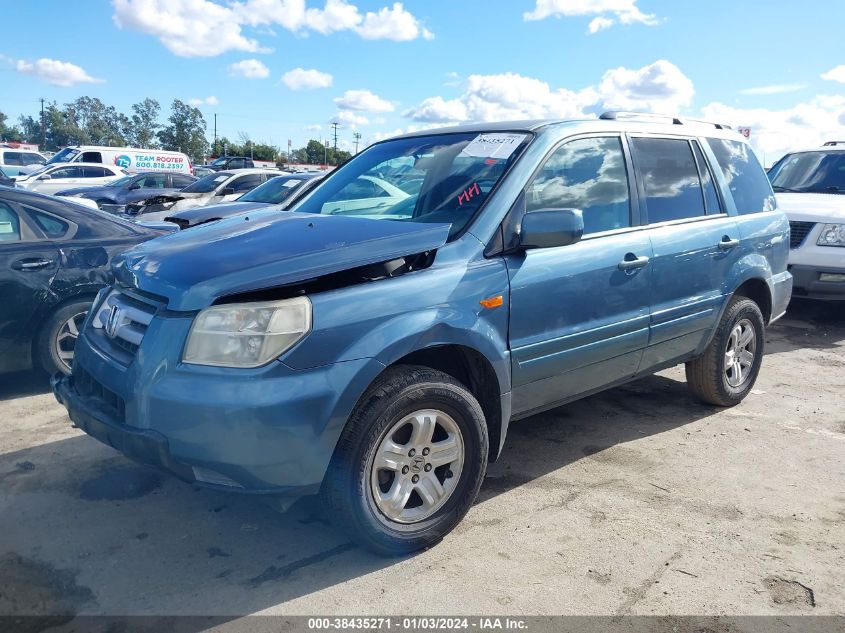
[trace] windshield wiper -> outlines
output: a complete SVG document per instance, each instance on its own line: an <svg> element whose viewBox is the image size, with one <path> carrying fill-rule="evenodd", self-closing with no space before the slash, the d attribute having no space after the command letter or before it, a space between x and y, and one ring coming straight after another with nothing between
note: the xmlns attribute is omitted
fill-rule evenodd
<svg viewBox="0 0 845 633"><path fill-rule="evenodd" d="M786 187L778 186L773 186L773 191L778 192L789 192L798 193L805 192L804 190L800 190Z"/></svg>

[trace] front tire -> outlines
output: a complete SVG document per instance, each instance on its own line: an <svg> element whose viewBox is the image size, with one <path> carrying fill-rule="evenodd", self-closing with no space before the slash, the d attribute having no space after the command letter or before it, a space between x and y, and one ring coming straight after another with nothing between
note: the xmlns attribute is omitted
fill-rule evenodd
<svg viewBox="0 0 845 633"><path fill-rule="evenodd" d="M71 373L75 347L78 336L92 303L91 299L77 299L63 305L47 317L35 342L35 355L41 367L51 375L58 372L68 375Z"/></svg>
<svg viewBox="0 0 845 633"><path fill-rule="evenodd" d="M361 545L379 554L393 556L425 549L437 543L457 525L472 505L479 491L487 467L488 437L485 419L480 405L466 387L445 373L427 368L407 365L388 369L366 392L354 410L339 441L321 493L331 520L352 532L352 537Z"/></svg>
<svg viewBox="0 0 845 633"><path fill-rule="evenodd" d="M731 300L719 324L716 334L703 355L686 364L686 376L689 388L696 397L707 404L727 407L736 405L744 399L754 386L761 366L764 350L764 318L757 304L752 300L742 296L735 296Z"/></svg>

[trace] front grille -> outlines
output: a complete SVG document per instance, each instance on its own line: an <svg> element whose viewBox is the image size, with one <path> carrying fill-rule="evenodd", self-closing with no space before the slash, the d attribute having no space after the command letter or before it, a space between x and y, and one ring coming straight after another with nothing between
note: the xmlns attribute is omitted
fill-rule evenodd
<svg viewBox="0 0 845 633"><path fill-rule="evenodd" d="M121 363L128 365L137 352L152 320L158 308L157 304L131 296L118 290L112 290L98 308L91 322L92 333L91 339L101 348Z"/></svg>
<svg viewBox="0 0 845 633"><path fill-rule="evenodd" d="M106 411L120 423L125 423L125 401L115 393L105 387L97 381L85 370L78 364L73 367L73 387L80 396L86 399L95 401L98 406Z"/></svg>
<svg viewBox="0 0 845 633"><path fill-rule="evenodd" d="M794 249L799 247L802 245L810 231L812 230L816 223L812 222L796 221L790 221L790 248Z"/></svg>

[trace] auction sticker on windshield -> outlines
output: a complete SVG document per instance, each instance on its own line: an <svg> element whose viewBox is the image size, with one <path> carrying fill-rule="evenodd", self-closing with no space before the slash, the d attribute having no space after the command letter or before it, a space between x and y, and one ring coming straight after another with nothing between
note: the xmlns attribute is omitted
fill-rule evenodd
<svg viewBox="0 0 845 633"><path fill-rule="evenodd" d="M480 134L474 139L462 150L461 155L479 158L506 159L518 148L527 135L523 134L505 133L489 133L487 134Z"/></svg>

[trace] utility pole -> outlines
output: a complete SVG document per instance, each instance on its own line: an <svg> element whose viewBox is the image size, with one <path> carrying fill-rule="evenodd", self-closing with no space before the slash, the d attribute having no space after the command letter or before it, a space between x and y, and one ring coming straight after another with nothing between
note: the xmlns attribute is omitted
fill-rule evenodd
<svg viewBox="0 0 845 633"><path fill-rule="evenodd" d="M337 132L339 125L336 121L332 123L334 139L334 143L335 161L337 161L337 142L338 138L337 136Z"/></svg>
<svg viewBox="0 0 845 633"><path fill-rule="evenodd" d="M214 148L213 152L215 157L217 156L217 113L214 113Z"/></svg>
<svg viewBox="0 0 845 633"><path fill-rule="evenodd" d="M40 150L43 151L45 150L46 142L46 129L44 115L44 98L40 98L41 108L41 145Z"/></svg>
<svg viewBox="0 0 845 633"><path fill-rule="evenodd" d="M329 146L329 141L327 138L325 142L324 163L327 168L328 166L327 153Z"/></svg>
<svg viewBox="0 0 845 633"><path fill-rule="evenodd" d="M291 155L292 140L288 138L287 144L287 163L289 167L292 162L291 157Z"/></svg>
<svg viewBox="0 0 845 633"><path fill-rule="evenodd" d="M355 150L355 155L356 153L357 155L358 151L359 142L362 136L360 132L354 132L353 135Z"/></svg>

